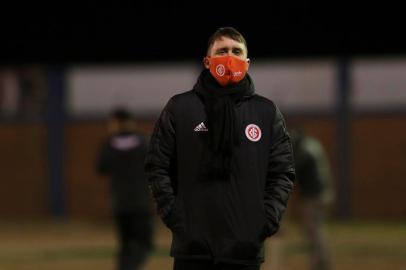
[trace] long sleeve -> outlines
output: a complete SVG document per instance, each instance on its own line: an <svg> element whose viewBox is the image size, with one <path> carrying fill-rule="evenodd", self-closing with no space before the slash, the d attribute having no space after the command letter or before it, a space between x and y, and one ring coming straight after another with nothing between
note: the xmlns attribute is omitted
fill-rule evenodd
<svg viewBox="0 0 406 270"><path fill-rule="evenodd" d="M286 128L284 118L279 110L275 105L275 117L273 127L272 137L273 142L270 149L269 156L269 162L265 190L264 202L265 206L265 211L269 227L268 236L270 236L277 232L283 214L287 206L289 197L294 185L293 183L295 178L294 160L291 142Z"/></svg>
<svg viewBox="0 0 406 270"><path fill-rule="evenodd" d="M157 210L163 221L167 224L166 220L171 212L175 197L173 185L174 180L172 172L175 148L175 130L173 117L169 110L171 102L170 100L162 112L156 124L149 144L149 147L145 162L145 170L147 177L149 187L153 198L157 205Z"/></svg>
<svg viewBox="0 0 406 270"><path fill-rule="evenodd" d="M97 158L96 167L97 172L101 174L105 174L110 173L111 167L111 152L108 146L107 142L106 142L101 145Z"/></svg>

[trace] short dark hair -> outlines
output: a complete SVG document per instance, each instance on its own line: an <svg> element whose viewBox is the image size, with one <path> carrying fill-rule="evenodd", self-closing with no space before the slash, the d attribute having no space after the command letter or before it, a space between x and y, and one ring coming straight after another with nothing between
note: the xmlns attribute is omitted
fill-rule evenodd
<svg viewBox="0 0 406 270"><path fill-rule="evenodd" d="M112 118L121 122L127 121L132 119L132 115L131 114L127 109L121 108L117 108L113 110L111 114L111 118Z"/></svg>
<svg viewBox="0 0 406 270"><path fill-rule="evenodd" d="M210 37L208 41L207 51L207 55L215 41L222 38L222 37L226 37L232 39L236 41L244 44L247 51L248 52L247 42L246 41L242 34L234 28L232 27L221 27L216 30Z"/></svg>

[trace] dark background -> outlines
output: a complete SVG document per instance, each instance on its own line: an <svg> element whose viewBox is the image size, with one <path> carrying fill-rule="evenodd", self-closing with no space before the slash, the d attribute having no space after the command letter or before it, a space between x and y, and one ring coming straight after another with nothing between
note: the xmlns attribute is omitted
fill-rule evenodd
<svg viewBox="0 0 406 270"><path fill-rule="evenodd" d="M207 38L220 26L234 26L245 36L248 42L251 57L276 58L306 58L340 56L397 56L405 54L403 9L390 2L381 2L353 3L342 1L301 1L249 1L245 2L203 1L118 1L112 3L94 2L78 4L74 2L60 1L53 3L3 3L0 7L0 35L1 40L0 57L2 63L28 63L32 62L51 63L106 62L177 61L200 58L205 52Z"/></svg>
<svg viewBox="0 0 406 270"><path fill-rule="evenodd" d="M316 92L309 91L301 104L293 102L283 112L289 126L300 125L324 145L332 169L336 199L328 212L327 234L333 257L333 269L357 270L406 269L406 180L406 102L405 97L406 79L405 8L390 1L373 2L351 1L247 1L243 2L221 1L116 1L109 3L98 1L77 3L62 0L51 2L6 0L0 2L0 173L3 185L0 192L0 269L62 269L113 269L116 249L109 192L110 183L97 174L94 168L99 145L106 137L105 115L74 114L69 102L77 89L73 80L93 74L122 76L124 85L129 75L146 68L147 73L154 72L159 82L162 70L178 68L181 60L195 70L191 60L200 62L205 53L207 38L220 26L234 26L247 38L250 59L263 61L263 67L270 76L269 87L275 87L276 94L292 85L304 91L313 85L326 88L326 94L336 93L331 104L322 110L308 106L298 110L294 106L307 104ZM267 255L273 254L262 269L306 270L308 250L303 241L306 235L300 230L294 230L301 204L296 187L286 213L280 236L274 238ZM174 261L168 256L171 237L154 210L157 246L146 269L170 269ZM137 115L139 131L150 136L157 116ZM90 102L99 102L112 93L123 93L121 86L98 92ZM371 96L366 108L357 103L360 92ZM136 75L131 86L134 96L139 95ZM97 84L91 83L88 90L97 90ZM166 81L162 79L162 88L167 88ZM330 83L323 84L328 75ZM363 89L368 84L373 89Z"/></svg>

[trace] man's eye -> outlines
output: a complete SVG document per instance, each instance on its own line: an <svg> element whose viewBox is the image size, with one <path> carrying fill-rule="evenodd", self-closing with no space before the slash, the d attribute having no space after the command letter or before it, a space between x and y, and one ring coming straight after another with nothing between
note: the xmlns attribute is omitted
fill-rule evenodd
<svg viewBox="0 0 406 270"><path fill-rule="evenodd" d="M242 51L238 49L239 50L233 50L233 52L235 55L239 55L243 52Z"/></svg>

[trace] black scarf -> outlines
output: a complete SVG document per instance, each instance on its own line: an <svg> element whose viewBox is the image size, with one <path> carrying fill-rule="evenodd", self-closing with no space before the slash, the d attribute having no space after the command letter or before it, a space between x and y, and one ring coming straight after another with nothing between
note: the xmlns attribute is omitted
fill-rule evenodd
<svg viewBox="0 0 406 270"><path fill-rule="evenodd" d="M205 122L208 129L208 140L206 140L207 146L203 155L202 172L204 178L213 179L228 179L235 172L235 168L233 167L234 147L239 144L238 127L238 123L235 116L236 105L245 99L250 98L254 93L255 89L252 81L248 74L237 84L233 85L221 86L210 73L206 68L201 73L196 84L195 83L194 89L202 100L206 110L207 118Z"/></svg>

